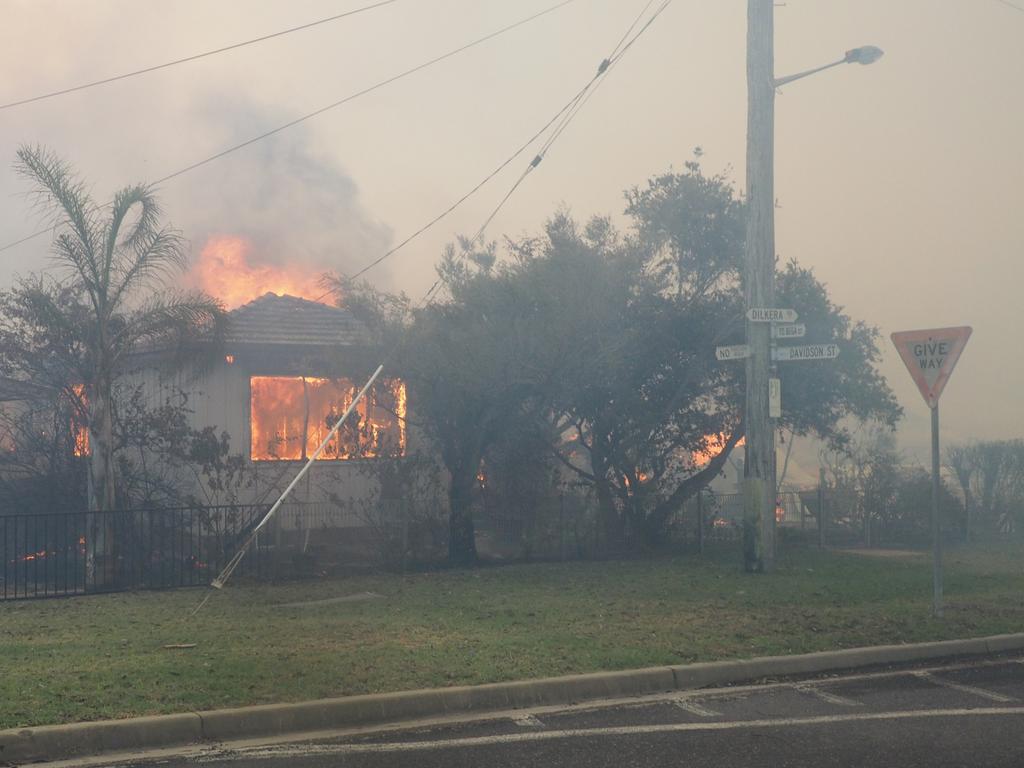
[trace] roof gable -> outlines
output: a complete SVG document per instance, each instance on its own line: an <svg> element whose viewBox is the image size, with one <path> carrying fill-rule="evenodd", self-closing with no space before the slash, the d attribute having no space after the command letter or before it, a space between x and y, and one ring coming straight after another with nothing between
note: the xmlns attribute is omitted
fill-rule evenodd
<svg viewBox="0 0 1024 768"><path fill-rule="evenodd" d="M369 343L369 334L365 326L354 317L350 311L289 295L279 295L268 293L228 313L227 343L332 346L349 346Z"/></svg>

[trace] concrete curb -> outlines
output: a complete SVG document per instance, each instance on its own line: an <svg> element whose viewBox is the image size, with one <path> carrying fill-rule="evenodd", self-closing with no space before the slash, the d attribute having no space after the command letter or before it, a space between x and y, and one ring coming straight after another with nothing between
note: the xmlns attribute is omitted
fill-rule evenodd
<svg viewBox="0 0 1024 768"><path fill-rule="evenodd" d="M570 704L588 700L616 698L753 681L767 677L780 677L961 656L980 655L1024 649L1024 633L972 639L871 647L804 654L588 674L473 686L365 695L289 704L269 705L201 712L0 731L0 763L17 764L75 758L105 753L131 751L398 722L461 713L496 711L534 706Z"/></svg>

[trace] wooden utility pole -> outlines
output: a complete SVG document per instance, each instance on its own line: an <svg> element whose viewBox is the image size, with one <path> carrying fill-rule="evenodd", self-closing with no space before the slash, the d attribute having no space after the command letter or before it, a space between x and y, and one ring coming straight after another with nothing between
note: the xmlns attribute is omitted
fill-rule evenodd
<svg viewBox="0 0 1024 768"><path fill-rule="evenodd" d="M774 125L773 0L748 0L747 70L748 115L746 169L747 220L745 252L745 296L747 309L774 307L774 270L775 266L773 169ZM746 364L744 503L744 568L752 572L770 571L774 564L775 502L773 469L774 433L769 416L768 392L770 371L770 324L747 321L747 337L751 352Z"/></svg>

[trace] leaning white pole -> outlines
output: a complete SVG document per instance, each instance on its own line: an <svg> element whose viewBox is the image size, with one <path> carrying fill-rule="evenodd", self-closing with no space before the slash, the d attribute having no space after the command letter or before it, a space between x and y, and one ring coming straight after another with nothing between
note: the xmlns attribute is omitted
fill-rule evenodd
<svg viewBox="0 0 1024 768"><path fill-rule="evenodd" d="M383 370L384 365L381 363L364 386L355 397L350 405L330 431L317 449L280 496L264 517L254 529L235 555L218 576L210 585L217 589L221 589L242 559L259 532L272 517L293 489L306 474L376 380Z"/></svg>

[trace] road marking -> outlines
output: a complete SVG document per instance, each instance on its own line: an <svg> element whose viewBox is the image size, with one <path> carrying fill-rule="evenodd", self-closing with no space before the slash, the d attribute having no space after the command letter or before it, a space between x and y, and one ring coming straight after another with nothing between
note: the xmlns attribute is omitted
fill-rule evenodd
<svg viewBox="0 0 1024 768"><path fill-rule="evenodd" d="M918 678L953 690L978 696L993 701L1004 703L1015 702L1014 698L973 686L958 683L935 676L926 670L912 673Z"/></svg>
<svg viewBox="0 0 1024 768"><path fill-rule="evenodd" d="M840 715L723 722L699 722L533 732L414 742L344 744L293 744L281 747L264 747L241 751L228 755L214 755L193 759L197 763L233 760L233 761L302 756L406 752L466 748L493 745L605 736L628 736L663 733L778 728L892 720L926 719L930 718L1024 716L1024 707L991 707L942 710L931 709L923 710L864 713L855 713Z"/></svg>
<svg viewBox="0 0 1024 768"><path fill-rule="evenodd" d="M795 690L807 694L812 695L828 703L843 706L862 706L861 702L823 690L815 685L804 684L794 685Z"/></svg>
<svg viewBox="0 0 1024 768"><path fill-rule="evenodd" d="M526 714L519 717L513 718L513 722L517 725L523 727L540 728L544 727L544 724L532 714Z"/></svg>
<svg viewBox="0 0 1024 768"><path fill-rule="evenodd" d="M720 717L721 713L715 711L705 707L698 703L688 698L681 698L674 702L676 706L690 713L703 717Z"/></svg>

